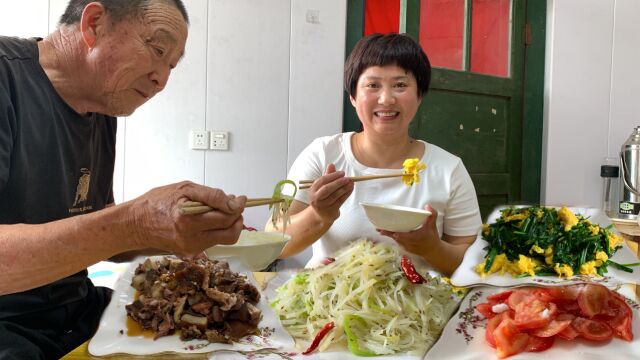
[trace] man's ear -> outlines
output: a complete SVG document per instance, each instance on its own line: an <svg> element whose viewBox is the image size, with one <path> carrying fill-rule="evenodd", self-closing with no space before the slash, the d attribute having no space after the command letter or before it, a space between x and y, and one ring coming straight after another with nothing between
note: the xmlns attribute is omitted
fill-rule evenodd
<svg viewBox="0 0 640 360"><path fill-rule="evenodd" d="M98 37L99 31L105 24L106 16L106 11L102 4L95 2L90 3L84 8L80 22L80 29L83 40L88 48L90 49L94 47Z"/></svg>

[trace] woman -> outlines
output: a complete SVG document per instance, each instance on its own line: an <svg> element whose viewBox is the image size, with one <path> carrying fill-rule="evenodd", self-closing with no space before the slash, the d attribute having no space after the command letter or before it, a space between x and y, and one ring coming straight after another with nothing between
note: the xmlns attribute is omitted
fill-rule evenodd
<svg viewBox="0 0 640 360"><path fill-rule="evenodd" d="M289 210L291 222L285 229L293 238L282 251L281 258L293 256L313 244L313 256L307 266L315 266L354 239L365 237L378 241L394 241L411 254L416 265L427 263L434 269L449 276L461 262L465 251L473 241L482 224L475 191L469 175L460 159L436 146L410 137L408 129L429 86L431 67L425 54L417 43L407 36L396 34L374 34L360 40L346 61L344 77L345 88L362 124L363 131L358 133L344 133L316 139L301 153L291 167L288 178L297 182L303 179L317 179L309 189L299 191ZM418 230L407 232L392 232L375 229L365 216L359 202L368 202L400 205L429 210L433 213ZM346 176L390 174L399 172L406 158L419 158L427 167L420 174L421 182L408 187L397 178L384 179L360 182L356 185ZM269 222L266 231L277 231Z"/></svg>

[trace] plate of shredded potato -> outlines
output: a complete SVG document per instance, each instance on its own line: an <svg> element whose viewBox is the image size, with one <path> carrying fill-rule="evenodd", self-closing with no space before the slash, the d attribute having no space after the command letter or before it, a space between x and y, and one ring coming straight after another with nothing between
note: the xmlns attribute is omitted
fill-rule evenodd
<svg viewBox="0 0 640 360"><path fill-rule="evenodd" d="M442 330L457 307L463 295L460 291L447 283L446 279L426 274L418 274L405 257L401 256L397 248L383 243L373 243L364 239L353 242L334 257L326 260L325 265L295 273L279 273L268 285L265 293L270 305L279 317L284 327L296 340L296 352L310 354L304 359L355 359L365 356L376 356L383 359L420 359L439 337Z"/></svg>
<svg viewBox="0 0 640 360"><path fill-rule="evenodd" d="M611 222L601 210L590 208L580 208L532 206L530 207L507 207L496 209L488 218L476 240L465 254L463 261L453 274L451 281L457 286L466 286L482 284L498 286L509 286L533 284L545 285L564 284L571 282L594 281L613 286L623 283L640 284L640 270L637 258L613 227Z"/></svg>

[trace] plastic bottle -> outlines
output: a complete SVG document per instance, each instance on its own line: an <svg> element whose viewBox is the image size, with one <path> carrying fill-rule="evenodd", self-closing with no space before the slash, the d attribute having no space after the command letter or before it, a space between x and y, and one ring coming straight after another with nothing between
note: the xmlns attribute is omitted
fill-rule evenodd
<svg viewBox="0 0 640 360"><path fill-rule="evenodd" d="M613 218L618 218L619 190L619 162L618 158L608 157L604 159L604 162L601 166L601 171L600 175L603 180L602 203L602 208L608 217Z"/></svg>

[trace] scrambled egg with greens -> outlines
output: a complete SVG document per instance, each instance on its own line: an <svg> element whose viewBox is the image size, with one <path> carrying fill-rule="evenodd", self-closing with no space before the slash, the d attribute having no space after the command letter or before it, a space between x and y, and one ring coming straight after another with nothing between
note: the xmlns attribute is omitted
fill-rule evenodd
<svg viewBox="0 0 640 360"><path fill-rule="evenodd" d="M501 211L501 216L495 223L483 225L482 237L489 243L484 261L476 266L475 270L483 277L490 273L509 274L517 277L539 275L555 275L568 278L578 274L587 275L602 275L607 272L607 267L612 266L630 272L634 270L610 260L611 256L622 246L622 238L611 231L610 227L604 228L596 224L592 224L589 220L565 207L560 209L540 207L530 207L528 208L509 208Z"/></svg>

